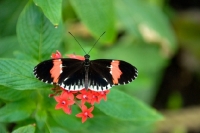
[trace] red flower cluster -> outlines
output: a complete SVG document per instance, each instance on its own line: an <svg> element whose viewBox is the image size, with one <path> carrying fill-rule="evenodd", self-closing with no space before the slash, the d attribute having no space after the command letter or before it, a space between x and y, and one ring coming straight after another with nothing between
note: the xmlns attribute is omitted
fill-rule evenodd
<svg viewBox="0 0 200 133"><path fill-rule="evenodd" d="M96 103L100 103L100 102L103 98L106 102L107 98L106 96L109 92L109 90L100 92L97 92L89 90L83 89L79 91L68 91L60 87L58 88L60 89L55 88L53 89L55 92L55 94L53 94L49 95L54 97L57 102L55 109L63 109L63 111L67 114L71 114L72 111L71 108L72 105L77 104L80 108L83 111L75 116L78 117L82 118L82 123L84 123L87 119L88 118L92 118L93 116L92 112L94 108L93 104L94 105ZM83 56L79 56L72 54L66 56L77 59L81 60L85 60ZM55 52L57 53L53 53L51 57L54 59L60 58L62 57L59 51ZM87 103L91 105L91 107L89 108L84 104ZM55 95L57 96L53 96Z"/></svg>

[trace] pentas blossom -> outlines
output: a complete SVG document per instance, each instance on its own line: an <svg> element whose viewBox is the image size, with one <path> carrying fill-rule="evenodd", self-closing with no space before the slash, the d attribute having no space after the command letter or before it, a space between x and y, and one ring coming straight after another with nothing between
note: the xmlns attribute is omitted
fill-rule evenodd
<svg viewBox="0 0 200 133"><path fill-rule="evenodd" d="M80 94L77 95L76 98L81 100L82 104L84 104L86 102L90 102L91 96L91 91L89 90L84 89L80 91L79 90Z"/></svg>
<svg viewBox="0 0 200 133"><path fill-rule="evenodd" d="M106 95L111 91L107 90L105 91L99 92L98 95L98 102L100 102L100 100L104 99L106 102L107 98Z"/></svg>
<svg viewBox="0 0 200 133"><path fill-rule="evenodd" d="M100 101L99 99L98 101L100 92L91 91L90 95L91 93L90 97L89 102L91 105L94 105L94 103L100 103Z"/></svg>
<svg viewBox="0 0 200 133"><path fill-rule="evenodd" d="M62 108L65 113L70 114L71 114L71 105L73 105L75 103L74 98L75 97L66 91L63 91L60 96L56 96L54 97L55 99L58 103L55 108L55 109L59 109Z"/></svg>
<svg viewBox="0 0 200 133"><path fill-rule="evenodd" d="M82 118L82 123L84 123L87 119L88 118L92 118L93 116L92 112L94 109L94 104L96 103L100 103L100 102L103 98L106 102L107 98L108 97L106 97L109 92L109 90L98 92L92 91L88 89L87 90L83 88L82 90L78 91L70 91L63 89L65 88L60 87L56 86L58 87L53 88L54 94L50 94L49 96L54 98L55 99L57 103L55 109L61 109L67 114L71 114L72 112L71 107L76 104L80 108L82 112L77 114L76 117L81 118ZM86 59L82 56L72 54L68 54L70 55L66 55L70 58L72 58L80 60L83 60ZM54 52L51 57L53 59L63 58L60 52L58 51L57 50L55 54ZM87 102L87 106L85 105ZM89 106L91 107L86 107Z"/></svg>
<svg viewBox="0 0 200 133"><path fill-rule="evenodd" d="M93 116L94 115L90 112L92 112L94 108L94 106L93 106L88 109L86 105L85 107L84 103L82 106L81 104L81 110L83 111L75 116L83 118L82 119L82 123L84 123L87 119L88 118L92 118Z"/></svg>

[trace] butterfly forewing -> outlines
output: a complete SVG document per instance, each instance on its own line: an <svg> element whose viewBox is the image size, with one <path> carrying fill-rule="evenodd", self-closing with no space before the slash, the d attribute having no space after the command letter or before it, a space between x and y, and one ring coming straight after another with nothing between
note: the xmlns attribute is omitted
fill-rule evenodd
<svg viewBox="0 0 200 133"><path fill-rule="evenodd" d="M49 83L53 84L53 83L57 84L62 83L60 82L64 80L71 75L73 75L74 71L77 71L77 69L80 69L82 64L83 64L83 61L75 59L63 58L61 59L53 59L44 61L40 63L35 67L33 72L34 72L35 77L42 81L42 82ZM57 79L56 79L53 77L52 76L51 70L54 68L56 68L56 65L59 68L61 69L59 70L55 69L55 74L56 73L58 73ZM59 63L57 65L54 63L57 61L59 61ZM53 82L56 81L58 82Z"/></svg>
<svg viewBox="0 0 200 133"><path fill-rule="evenodd" d="M138 74L137 68L128 63L124 61L120 60L119 67L119 68L122 72L122 74L120 76L119 80L119 84L124 85L122 84L127 84L131 82L137 78Z"/></svg>
<svg viewBox="0 0 200 133"><path fill-rule="evenodd" d="M107 84L106 87L107 89L111 88L113 85L117 85L130 83L132 81L137 77L137 69L135 67L128 63L124 61L120 60L116 60L102 59L97 59L99 60L95 60L91 61L90 66L90 70L96 71L99 74L97 75L101 75L101 78L105 80ZM95 72L90 72L93 73ZM98 80L97 81L98 83Z"/></svg>
<svg viewBox="0 0 200 133"><path fill-rule="evenodd" d="M34 71L33 71L36 78L43 82L49 83L53 83L53 79L51 77L50 71L53 66L53 61L51 60L48 60L44 61L38 64L34 69Z"/></svg>

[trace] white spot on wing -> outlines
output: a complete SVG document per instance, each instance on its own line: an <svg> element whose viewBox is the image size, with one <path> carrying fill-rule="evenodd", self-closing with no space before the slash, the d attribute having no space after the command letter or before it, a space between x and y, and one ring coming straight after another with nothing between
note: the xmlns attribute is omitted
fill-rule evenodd
<svg viewBox="0 0 200 133"><path fill-rule="evenodd" d="M64 81L65 81L69 78L65 78Z"/></svg>
<svg viewBox="0 0 200 133"><path fill-rule="evenodd" d="M90 90L94 91L98 91L98 92L107 90L111 88L112 87L109 83L107 86L98 86L99 89L98 90L96 85L92 86L89 87Z"/></svg>
<svg viewBox="0 0 200 133"><path fill-rule="evenodd" d="M75 91L76 91L84 89L84 87L80 85L81 86L75 85L66 85L63 83L60 85L58 86L60 86L66 90Z"/></svg>

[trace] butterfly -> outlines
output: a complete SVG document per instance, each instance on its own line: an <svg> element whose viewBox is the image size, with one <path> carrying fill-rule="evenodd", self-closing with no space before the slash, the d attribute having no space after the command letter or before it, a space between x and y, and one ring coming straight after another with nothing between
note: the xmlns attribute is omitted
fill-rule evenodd
<svg viewBox="0 0 200 133"><path fill-rule="evenodd" d="M116 85L122 85L127 84L131 82L137 77L138 73L137 68L132 65L131 64L121 60L106 59L102 59L90 60L89 61L90 55L86 54L84 57L84 60L69 58L64 58L52 59L44 61L35 66L33 71L36 78L43 82L53 84L55 84L67 90L72 91L76 91L84 89L89 89L95 91L103 91L107 90Z"/></svg>
<svg viewBox="0 0 200 133"><path fill-rule="evenodd" d="M33 72L36 78L43 82L57 85L65 89L66 90L72 91L76 91L84 89L89 89L95 91L103 91L107 90L116 85L122 85L127 84L131 82L137 77L138 73L137 68L132 65L129 63L121 60L107 59L102 59L90 60L90 56L89 54L90 50L84 57L83 59L67 58L61 58L46 60L40 63L36 66L34 68ZM105 32L99 37L99 38L96 42L91 49L92 49L97 42L100 38ZM69 32L75 39L78 42L74 36ZM81 47L84 50L80 44L78 43Z"/></svg>

